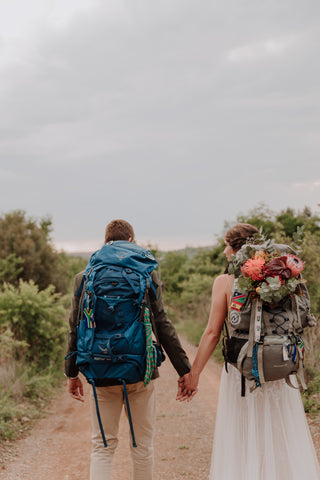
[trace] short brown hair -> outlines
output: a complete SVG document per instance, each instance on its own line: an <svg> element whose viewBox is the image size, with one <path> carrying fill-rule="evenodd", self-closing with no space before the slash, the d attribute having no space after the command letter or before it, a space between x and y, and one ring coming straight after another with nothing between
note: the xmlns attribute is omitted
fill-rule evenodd
<svg viewBox="0 0 320 480"><path fill-rule="evenodd" d="M130 237L134 241L134 231L132 226L126 221L121 219L117 219L112 221L106 226L105 235L105 243L110 241L123 240L128 241Z"/></svg>
<svg viewBox="0 0 320 480"><path fill-rule="evenodd" d="M259 232L258 228L250 224L244 223L238 223L227 231L225 234L225 241L230 245L234 252L236 252L245 244L247 240L255 234Z"/></svg>

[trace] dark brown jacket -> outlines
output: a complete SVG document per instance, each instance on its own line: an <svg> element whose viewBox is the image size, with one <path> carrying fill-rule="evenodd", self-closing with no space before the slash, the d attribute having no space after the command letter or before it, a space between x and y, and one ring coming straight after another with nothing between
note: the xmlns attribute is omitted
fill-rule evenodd
<svg viewBox="0 0 320 480"><path fill-rule="evenodd" d="M160 342L175 369L180 377L190 371L190 364L187 355L182 347L176 331L168 316L163 304L160 282L155 271L151 273L152 281L157 293L157 299L154 295L150 294L150 298L151 308L154 315L155 324ZM77 329L79 313L79 297L77 294L80 287L84 272L80 272L75 276L72 303L69 318L68 350L67 355L77 350ZM65 361L65 373L67 377L77 377L79 369L76 363L76 354ZM118 383L117 381L109 380L96 381L97 386L108 385L113 385ZM158 369L155 369L152 378L157 378L159 375Z"/></svg>

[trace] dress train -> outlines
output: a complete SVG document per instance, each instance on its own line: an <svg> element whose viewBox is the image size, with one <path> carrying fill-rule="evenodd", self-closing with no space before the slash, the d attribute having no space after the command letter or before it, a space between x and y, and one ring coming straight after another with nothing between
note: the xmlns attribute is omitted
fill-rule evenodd
<svg viewBox="0 0 320 480"><path fill-rule="evenodd" d="M284 380L269 382L250 393L250 387L253 383L247 382L245 397L241 397L241 375L237 369L228 365L229 374L223 369L221 380L210 475L210 480L300 480L304 478L310 480L320 480L320 469L302 403L299 390L288 386Z"/></svg>

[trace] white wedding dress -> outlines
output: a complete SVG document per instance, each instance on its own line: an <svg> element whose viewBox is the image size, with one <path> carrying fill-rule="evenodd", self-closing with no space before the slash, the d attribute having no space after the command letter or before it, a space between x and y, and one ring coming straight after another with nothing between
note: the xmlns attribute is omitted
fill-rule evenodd
<svg viewBox="0 0 320 480"><path fill-rule="evenodd" d="M250 393L250 387L253 383L247 382L245 397L241 397L241 376L237 369L229 365L227 374L224 368L221 380L210 475L210 480L320 480L320 469L302 403L299 390L289 387L284 380L269 382Z"/></svg>

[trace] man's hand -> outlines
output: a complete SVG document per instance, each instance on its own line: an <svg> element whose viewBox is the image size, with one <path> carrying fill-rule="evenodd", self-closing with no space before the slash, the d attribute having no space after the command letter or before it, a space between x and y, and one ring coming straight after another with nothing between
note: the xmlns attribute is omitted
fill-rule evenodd
<svg viewBox="0 0 320 480"><path fill-rule="evenodd" d="M73 379L72 378L68 378L68 391L72 398L84 402L84 398L83 385L81 379L77 377Z"/></svg>
<svg viewBox="0 0 320 480"><path fill-rule="evenodd" d="M198 390L198 385L199 377L194 375L190 372L189 373L185 375L178 380L178 390L176 400L183 401L187 400L188 401L189 401L194 397Z"/></svg>

